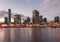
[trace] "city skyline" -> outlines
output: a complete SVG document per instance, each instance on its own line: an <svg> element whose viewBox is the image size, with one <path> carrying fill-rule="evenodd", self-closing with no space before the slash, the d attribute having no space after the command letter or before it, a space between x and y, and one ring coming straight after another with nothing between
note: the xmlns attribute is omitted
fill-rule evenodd
<svg viewBox="0 0 60 42"><path fill-rule="evenodd" d="M13 22L14 22L14 18L15 16L13 15L21 15L22 18L21 19L22 22L28 18L26 17L28 17L30 16L24 16L23 14L15 13L11 13L11 11L10 13L11 9L8 9L8 11L0 11L0 15L1 13L0 18L0 23L4 23L5 19L5 18L9 20L8 18L10 18L10 21ZM35 13L36 15L36 17L39 13L39 16L37 16L41 18L40 19L45 18L47 21L48 22L52 22L56 19L54 18L57 17L59 17L59 20L57 21L60 21L60 17L58 16L54 16L53 18L55 19L49 21L49 19L47 20L47 18L42 15L40 15L40 13L38 10L33 10L32 13L33 14ZM33 13L33 11L37 11L38 13L38 14L36 13L35 12ZM32 14L32 17L29 18L32 20L33 18L33 16ZM43 17L41 17L41 16L42 16ZM2 19L2 17L3 17L3 18ZM6 19L6 21L7 21L7 20ZM42 20L42 22L43 22L43 21ZM9 11L9 10L10 10L10 11ZM57 19L58 19L58 18L57 18Z"/></svg>
<svg viewBox="0 0 60 42"><path fill-rule="evenodd" d="M59 16L60 12L60 1L58 0L0 0L0 10L4 10L8 11L6 10L10 8L10 10L11 8L13 13L18 13L23 14L23 15L32 17L32 10L36 9L37 10L40 12L40 15L44 15L42 16L47 17L48 20L53 20L55 16Z"/></svg>

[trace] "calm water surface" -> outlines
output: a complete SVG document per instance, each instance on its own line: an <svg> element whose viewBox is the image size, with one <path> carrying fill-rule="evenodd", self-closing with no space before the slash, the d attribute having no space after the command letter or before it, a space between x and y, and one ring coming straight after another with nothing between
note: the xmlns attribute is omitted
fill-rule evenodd
<svg viewBox="0 0 60 42"><path fill-rule="evenodd" d="M0 42L60 42L60 28L6 28L4 29L0 29Z"/></svg>

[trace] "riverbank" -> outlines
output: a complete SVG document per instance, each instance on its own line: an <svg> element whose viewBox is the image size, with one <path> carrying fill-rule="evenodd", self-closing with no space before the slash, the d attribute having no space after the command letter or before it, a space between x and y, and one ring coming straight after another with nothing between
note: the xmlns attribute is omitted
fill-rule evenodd
<svg viewBox="0 0 60 42"><path fill-rule="evenodd" d="M45 25L35 24L0 24L0 28L60 28L60 25L51 25L43 24Z"/></svg>

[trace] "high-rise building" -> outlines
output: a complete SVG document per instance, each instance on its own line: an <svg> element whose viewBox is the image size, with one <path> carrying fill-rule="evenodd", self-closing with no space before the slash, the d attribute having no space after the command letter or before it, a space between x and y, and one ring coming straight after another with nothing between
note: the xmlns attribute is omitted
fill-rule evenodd
<svg viewBox="0 0 60 42"><path fill-rule="evenodd" d="M3 18L5 19L4 23L7 24L8 22L8 18L7 17Z"/></svg>
<svg viewBox="0 0 60 42"><path fill-rule="evenodd" d="M45 18L44 17L43 22L47 22L47 18Z"/></svg>
<svg viewBox="0 0 60 42"><path fill-rule="evenodd" d="M39 11L35 10L33 10L32 21L33 24L38 24L39 22Z"/></svg>
<svg viewBox="0 0 60 42"><path fill-rule="evenodd" d="M8 11L9 23L11 23L11 9L8 9Z"/></svg>
<svg viewBox="0 0 60 42"><path fill-rule="evenodd" d="M43 21L43 16L41 14L39 17L39 23L42 23Z"/></svg>
<svg viewBox="0 0 60 42"><path fill-rule="evenodd" d="M14 14L14 23L16 24L20 24L21 22L21 15L16 14L15 16Z"/></svg>
<svg viewBox="0 0 60 42"><path fill-rule="evenodd" d="M59 22L59 16L56 16L54 20L55 22Z"/></svg>

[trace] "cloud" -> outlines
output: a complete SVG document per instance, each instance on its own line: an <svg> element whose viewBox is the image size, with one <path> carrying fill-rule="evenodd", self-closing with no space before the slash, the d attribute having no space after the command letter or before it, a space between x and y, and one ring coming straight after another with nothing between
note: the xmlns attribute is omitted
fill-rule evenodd
<svg viewBox="0 0 60 42"><path fill-rule="evenodd" d="M44 6L48 8L52 7L55 8L60 8L60 0L44 0L43 3Z"/></svg>
<svg viewBox="0 0 60 42"><path fill-rule="evenodd" d="M25 0L26 2L30 2L32 0Z"/></svg>
<svg viewBox="0 0 60 42"><path fill-rule="evenodd" d="M56 16L60 16L60 12L56 12L55 15Z"/></svg>

